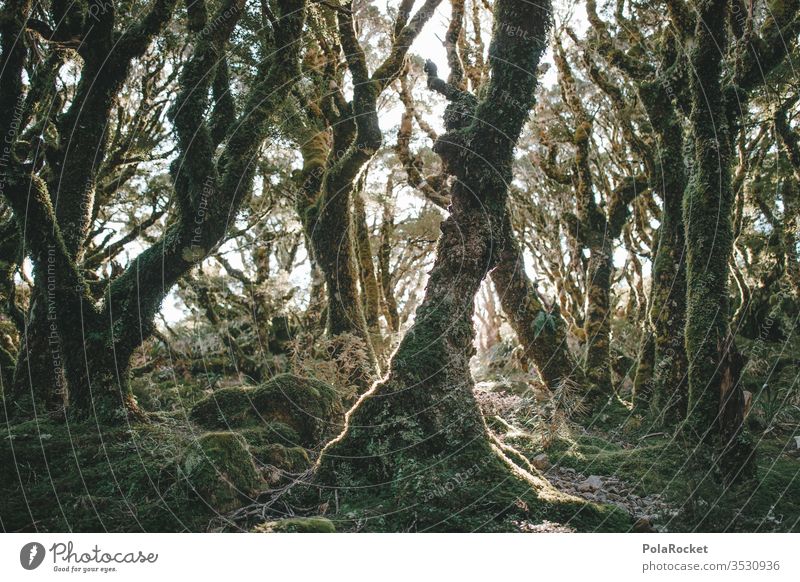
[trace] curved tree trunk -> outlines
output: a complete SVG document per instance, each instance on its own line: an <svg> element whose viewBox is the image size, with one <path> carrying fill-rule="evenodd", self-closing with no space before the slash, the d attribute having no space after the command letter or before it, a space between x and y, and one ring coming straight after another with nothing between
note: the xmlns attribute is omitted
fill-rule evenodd
<svg viewBox="0 0 800 582"><path fill-rule="evenodd" d="M545 385L551 390L555 390L564 380L571 379L580 385L584 380L582 370L570 353L567 344L566 325L556 306L550 310L545 308L524 269L524 261L521 250L513 232L508 213L503 218L503 236L496 266L491 272L491 276L497 290L503 310L525 351L525 355L536 367Z"/></svg>
<svg viewBox="0 0 800 582"><path fill-rule="evenodd" d="M75 259L85 238L85 216L75 210L85 211L92 195L92 176L83 182L83 189L66 189L70 196L83 196L82 200L61 201L75 206L58 212L51 197L50 185L15 158L3 173L0 185L25 236L25 245L32 259L36 286L46 284L48 321L52 313L63 355L71 411L79 417L94 417L102 421L120 421L130 412L139 414L127 380L132 353L154 332L154 318L169 289L218 245L227 231L231 212L236 211L249 191L254 172L252 161L263 141L271 114L298 77L298 42L305 20L304 0L280 0L281 17L274 33L278 54L261 62L261 79L248 91L243 115L227 127L228 139L221 155L216 157L219 135L213 137L206 118L212 76L208 75L209 57L224 53L225 45L243 11L244 0L226 0L213 16L213 35L204 30L208 17L204 2L191 3L187 8L190 31L195 35L195 47L182 72L179 94L172 111L180 156L173 165L179 218L168 227L162 238L137 256L123 273L111 282L98 306ZM128 29L108 65L111 80L125 79L130 61L147 48L151 39L169 22L175 1L159 0L137 26ZM19 3L12 19L4 21L3 50L4 80L0 94L1 111L8 111L25 96L21 82L26 48L20 43L7 45L6 40L21 37L14 29L22 30L30 6ZM72 107L93 106L98 98L104 105L109 95L104 86L92 94L92 84L80 81L77 94L84 102ZM103 12L98 41L103 43L114 30L114 11ZM85 128L77 123L87 141L103 139L102 127ZM72 126L69 114L60 121ZM70 185L78 183L70 173Z"/></svg>
<svg viewBox="0 0 800 582"><path fill-rule="evenodd" d="M409 19L412 1L398 14L394 39L388 55L371 75L368 70L366 55L356 35L353 4L349 2L335 13L341 45L353 83L353 98L348 103L341 94L336 95L338 118L329 112L327 121L332 127L333 142L330 148L321 143L324 134L318 134L300 147L304 150L303 187L300 211L305 230L312 243L315 258L325 276L328 298L328 334L335 341L347 341L348 336L355 337L363 343L365 358L354 381L364 392L378 373L378 364L365 311L359 295L359 260L352 208L356 183L367 165L381 147L383 138L379 124L377 102L380 95L401 71L408 49L442 0L429 0ZM340 59L338 52L333 58Z"/></svg>
<svg viewBox="0 0 800 582"><path fill-rule="evenodd" d="M560 520L576 508L571 500L544 496L547 483L515 465L508 453L490 437L474 397L469 361L474 352L473 312L475 295L482 281L497 262L513 159L513 150L532 101L536 68L545 46L545 35L550 23L550 3L523 3L510 0L499 0L494 4L495 21L492 48L492 75L485 98L474 111L475 98L436 78L432 63L428 63L429 86L447 94L451 102L445 115L447 133L438 140L434 148L455 178L449 217L442 224L435 262L429 276L425 296L413 324L393 356L388 377L363 396L349 414L345 431L325 448L316 467L316 479L324 496L335 487L339 504L375 515L375 529L484 529L499 526L493 522L512 512ZM439 494L450 484L456 483L456 494ZM507 34L512 26L525 34Z"/></svg>

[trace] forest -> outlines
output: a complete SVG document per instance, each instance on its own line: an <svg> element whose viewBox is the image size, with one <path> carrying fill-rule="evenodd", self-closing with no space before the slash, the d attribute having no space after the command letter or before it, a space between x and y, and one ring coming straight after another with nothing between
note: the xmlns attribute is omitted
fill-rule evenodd
<svg viewBox="0 0 800 582"><path fill-rule="evenodd" d="M800 521L800 0L3 0L0 20L0 531L26 532L798 532Z"/></svg>

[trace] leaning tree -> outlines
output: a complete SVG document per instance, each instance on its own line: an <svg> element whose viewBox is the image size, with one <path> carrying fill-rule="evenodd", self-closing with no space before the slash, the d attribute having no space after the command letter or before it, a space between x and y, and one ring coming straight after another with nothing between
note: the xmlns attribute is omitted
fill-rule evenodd
<svg viewBox="0 0 800 582"><path fill-rule="evenodd" d="M213 11L202 1L186 2L186 33L190 46L188 58L179 62L178 88L169 108L177 154L171 165L172 213L162 235L105 286L98 301L87 279L85 251L94 214L98 170L107 156L109 119L121 88L133 73L135 60L172 24L175 0L156 0L141 15L138 3L126 13L113 2L48 3L46 12L28 0L7 2L2 14L2 87L0 91L0 129L9 146L4 152L0 188L15 217L23 241L23 254L30 257L34 267L33 303L26 323L24 344L17 359L18 377L10 402L20 414L36 414L60 404L57 377L64 376L70 411L79 416L94 416L103 420L120 420L126 411L138 411L126 380L133 352L154 332L154 318L171 287L218 246L251 188L258 154L269 133L272 117L299 76L300 41L306 13L305 0L280 0L264 7L264 24L255 46L252 80L242 94L232 89L227 56L235 31L250 26L245 0L224 0ZM71 59L80 66L76 87L66 95L57 95L48 107L38 107L54 82L52 70L60 59ZM33 34L41 38L57 58L41 60ZM38 124L37 139L24 139L29 124Z"/></svg>
<svg viewBox="0 0 800 582"><path fill-rule="evenodd" d="M496 265L502 240L515 146L532 105L537 67L546 46L546 34L550 27L551 9L548 2L533 3L499 0L494 5L493 37L489 52L491 76L480 99L438 78L432 62L427 65L430 88L445 95L449 102L444 118L446 133L438 137L434 148L442 160L445 171L453 176L448 217L442 224L435 263L430 272L424 299L413 323L391 360L387 376L362 397L348 415L345 431L324 449L316 467L315 482L324 498L342 510L355 509L377 529L441 529L471 527L478 530L501 526L497 522L510 515L566 520L578 513L589 522L598 517L599 507L579 505L576 500L556 494L522 457L490 436L475 400L469 361L474 352L473 301L482 281ZM455 516L459 525L448 525Z"/></svg>

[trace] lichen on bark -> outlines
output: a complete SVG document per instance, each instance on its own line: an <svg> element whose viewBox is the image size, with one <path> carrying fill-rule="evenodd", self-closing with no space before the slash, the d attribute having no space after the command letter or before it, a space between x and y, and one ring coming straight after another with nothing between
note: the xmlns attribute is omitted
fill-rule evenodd
<svg viewBox="0 0 800 582"><path fill-rule="evenodd" d="M428 66L429 86L446 92L450 102L445 115L446 132L433 147L455 179L449 216L442 224L434 265L430 272L424 299L409 330L391 360L388 375L361 398L348 415L345 431L325 447L316 467L314 483L322 497L331 501L335 491L336 503L359 514L373 529L478 530L510 528L510 515L564 521L578 514L597 525L603 510L595 506L585 506L552 490L531 466L521 467L522 458L491 437L473 396L469 359L474 354L473 300L482 281L496 263L503 229L514 148L532 103L536 69L543 52L551 15L550 3L531 4L500 0L494 4L495 25L490 49L492 76L481 102L435 77L435 68ZM457 493L443 495L449 484L457 483ZM519 27L526 34L508 34Z"/></svg>

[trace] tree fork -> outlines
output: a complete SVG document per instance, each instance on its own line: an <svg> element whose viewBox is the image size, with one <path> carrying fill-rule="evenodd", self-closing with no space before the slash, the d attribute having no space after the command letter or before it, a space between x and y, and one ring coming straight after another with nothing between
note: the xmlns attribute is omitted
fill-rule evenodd
<svg viewBox="0 0 800 582"><path fill-rule="evenodd" d="M450 101L445 116L447 133L439 138L434 148L455 178L449 217L443 222L434 265L431 270L423 302L417 310L415 321L391 359L389 375L362 397L348 415L345 431L325 448L316 466L315 483L327 499L336 488L338 504L365 511L376 529L490 529L509 514L564 520L581 510L591 519L598 517L596 506L585 506L555 492L530 468L517 465L522 460L491 438L473 395L469 361L474 351L473 302L480 285L497 260L515 145L532 103L536 69L543 52L551 15L549 2L531 3L499 0L494 5L495 23L491 48L492 74L484 100L477 105L474 117L465 115L474 105L474 97L440 81L430 67L431 85L448 91ZM436 492L455 479L464 479L458 495L441 495ZM525 34L508 34L512 28Z"/></svg>

